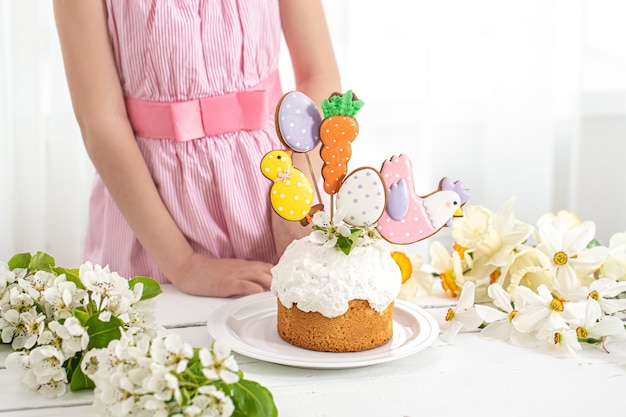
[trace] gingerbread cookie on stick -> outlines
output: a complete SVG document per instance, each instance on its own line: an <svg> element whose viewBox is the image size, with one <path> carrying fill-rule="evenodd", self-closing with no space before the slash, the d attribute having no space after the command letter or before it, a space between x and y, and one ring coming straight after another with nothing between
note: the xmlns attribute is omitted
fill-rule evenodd
<svg viewBox="0 0 626 417"><path fill-rule="evenodd" d="M304 226L308 225L311 221L313 214L324 209L321 196L317 186L317 182L308 153L312 150L320 143L319 130L322 119L321 115L316 105L308 96L301 92L297 91L292 91L283 95L277 106L275 113L275 124L278 137L285 147L295 152L304 153L307 162L312 183L319 202L311 207L311 212L299 221Z"/></svg>
<svg viewBox="0 0 626 417"><path fill-rule="evenodd" d="M304 173L293 167L290 151L274 150L267 153L263 158L260 165L261 170L264 176L274 182L270 190L270 200L273 208L277 214L287 220L294 221L299 221L308 216L312 207L313 199L313 189L309 180Z"/></svg>
<svg viewBox="0 0 626 417"><path fill-rule="evenodd" d="M322 144L320 155L324 163L322 170L322 176L324 180L324 189L330 196L337 193L347 173L347 166L352 154L351 143L356 139L359 129L357 121L354 117L364 104L349 89L345 94L335 93L321 103L325 119L321 123L319 134Z"/></svg>

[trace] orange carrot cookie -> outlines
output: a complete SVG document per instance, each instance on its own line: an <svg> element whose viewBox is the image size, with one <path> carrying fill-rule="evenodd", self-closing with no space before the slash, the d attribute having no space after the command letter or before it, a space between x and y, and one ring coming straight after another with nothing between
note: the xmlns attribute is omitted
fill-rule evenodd
<svg viewBox="0 0 626 417"><path fill-rule="evenodd" d="M354 117L364 103L356 98L349 89L345 94L335 93L321 103L322 109L325 117L320 126L320 139L322 143L320 155L324 163L322 170L322 176L324 180L324 190L329 194L336 194L347 172L347 164L352 155L351 142L355 140L359 130L357 121Z"/></svg>

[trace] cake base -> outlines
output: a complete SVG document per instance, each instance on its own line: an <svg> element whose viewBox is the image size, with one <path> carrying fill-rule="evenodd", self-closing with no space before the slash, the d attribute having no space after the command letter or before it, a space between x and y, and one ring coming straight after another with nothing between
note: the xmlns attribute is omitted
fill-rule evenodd
<svg viewBox="0 0 626 417"><path fill-rule="evenodd" d="M278 298L277 329L280 337L291 344L311 350L329 352L354 352L368 350L382 345L388 342L393 334L393 301L381 314L373 309L366 300L353 300L349 302L349 307L345 314L330 319L317 312L305 312L299 309L295 304L290 308L286 308Z"/></svg>

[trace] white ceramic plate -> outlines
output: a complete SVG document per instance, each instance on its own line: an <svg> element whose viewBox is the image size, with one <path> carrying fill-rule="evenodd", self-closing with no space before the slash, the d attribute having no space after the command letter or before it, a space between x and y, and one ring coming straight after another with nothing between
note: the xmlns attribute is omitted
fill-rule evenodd
<svg viewBox="0 0 626 417"><path fill-rule="evenodd" d="M273 294L266 292L237 299L224 305L211 314L207 323L209 333L215 339L223 340L228 343L233 351L249 357L278 364L307 368L337 369L366 366L390 361L402 358L422 350L431 345L438 338L439 327L434 318L423 309L413 304L399 300L394 301L393 338L385 345L366 351L341 353L313 351L294 346L284 341L278 334L276 327L277 301Z"/></svg>

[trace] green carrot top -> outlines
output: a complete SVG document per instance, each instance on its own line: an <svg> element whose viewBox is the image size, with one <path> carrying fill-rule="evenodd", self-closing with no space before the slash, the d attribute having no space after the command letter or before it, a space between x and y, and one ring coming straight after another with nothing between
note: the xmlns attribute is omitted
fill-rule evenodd
<svg viewBox="0 0 626 417"><path fill-rule="evenodd" d="M358 111L364 106L364 102L356 98L353 94L352 90L348 90L345 94L334 93L331 97L322 101L321 106L325 118L341 115L344 116L354 117Z"/></svg>

